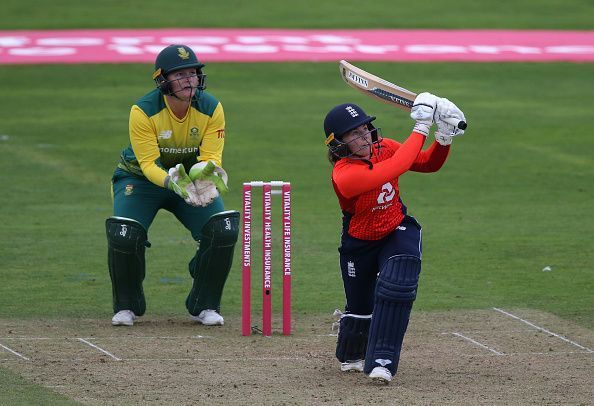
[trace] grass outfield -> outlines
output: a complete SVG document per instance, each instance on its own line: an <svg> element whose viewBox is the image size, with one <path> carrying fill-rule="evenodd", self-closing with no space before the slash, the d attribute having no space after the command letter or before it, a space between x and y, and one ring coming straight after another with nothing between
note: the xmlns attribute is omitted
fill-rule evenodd
<svg viewBox="0 0 594 406"><path fill-rule="evenodd" d="M594 105L593 65L585 64L386 64L361 64L388 78L402 78L411 89L427 89L456 101L464 109L470 125L467 135L455 141L451 156L442 171L434 175L408 174L400 178L404 202L424 226L424 266L416 307L423 310L516 306L543 309L592 327L592 251L585 249L584 233L594 227L591 214L592 190L588 186L594 166L589 122ZM151 86L149 65L95 66L0 67L0 75L12 78L2 100L1 174L6 188L0 199L3 209L0 279L7 281L0 296L0 317L110 317L110 285L106 267L106 246L103 222L110 214L109 179L121 149L127 144L127 117L129 104ZM226 199L228 209L241 208L240 184L247 180L285 177L294 184L294 296L296 312L329 312L343 304L343 294L336 260L341 217L329 183L330 166L325 160L321 120L329 108L343 101L354 100L375 116L384 133L402 141L413 123L404 113L359 95L341 82L335 64L212 64L208 69L210 90L224 102L229 126L224 165L230 175L231 192ZM154 246L148 250L146 289L149 314L183 314L183 300L190 285L186 265L194 250L193 241L167 212L160 214L148 235ZM236 260L224 298L224 312L239 312L240 261Z"/></svg>
<svg viewBox="0 0 594 406"><path fill-rule="evenodd" d="M26 405L41 404L51 406L57 406L76 405L80 403L74 401L63 395L58 394L45 387L29 382L17 374L7 369L0 368L0 402L5 405Z"/></svg>
<svg viewBox="0 0 594 406"><path fill-rule="evenodd" d="M404 200L424 226L424 266L415 310L482 309L497 306L536 308L593 328L593 256L589 234L593 228L591 179L594 169L591 117L594 109L594 64L408 64L368 63L361 66L418 90L426 89L454 100L466 113L471 129L455 143L450 160L437 175L407 174L401 178ZM121 149L127 144L128 106L151 87L149 65L87 65L83 66L0 66L3 82L0 103L0 176L2 180L0 244L0 318L16 320L90 317L108 321L111 314L111 289L106 267L105 218L110 215L109 179ZM232 191L226 199L228 208L241 208L240 183L248 179L285 177L294 183L294 303L298 316L328 314L344 302L336 261L340 214L329 184L321 124L326 111L336 103L353 100L375 115L385 134L402 141L412 124L405 114L366 98L346 87L338 77L336 64L208 64L209 88L225 105L229 130L224 164L230 174ZM372 6L350 1L292 2L290 7L271 1L207 1L193 2L144 0L135 6L119 1L84 2L69 0L31 2L3 1L0 25L4 30L91 28L223 27L334 28L478 28L591 30L594 12L589 0L542 0L493 1L455 0L440 8L429 2L374 1ZM191 239L170 215L162 212L152 227L145 288L150 316L185 315L183 301L191 283L185 265L195 250ZM66 404L66 399L9 371L0 367L0 404ZM224 313L239 315L239 267L236 261L224 295Z"/></svg>
<svg viewBox="0 0 594 406"><path fill-rule="evenodd" d="M32 1L4 0L0 19L0 28L5 29L131 28L182 27L347 28L453 28L564 29L591 30L594 17L594 10L590 0L573 0L566 2L559 0L495 0L478 1L472 0L453 0L438 5L429 1L412 3L406 0L375 0L363 3L355 0L332 0L320 1L312 0L290 1L254 0L248 2L240 0L227 0L223 1L207 0L191 2L180 0L171 0L166 3L159 0L134 0L127 2L112 0L85 2L74 0Z"/></svg>

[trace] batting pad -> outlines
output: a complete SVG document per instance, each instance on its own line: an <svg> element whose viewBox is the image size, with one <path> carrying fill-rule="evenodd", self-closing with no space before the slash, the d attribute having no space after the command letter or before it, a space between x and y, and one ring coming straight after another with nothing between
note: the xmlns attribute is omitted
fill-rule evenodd
<svg viewBox="0 0 594 406"><path fill-rule="evenodd" d="M403 339L407 329L413 302L416 297L419 276L421 268L421 262L419 258L407 255L391 257L379 274L376 287L374 308L365 360L364 373L369 374L375 366L386 367L394 376L397 371Z"/></svg>
<svg viewBox="0 0 594 406"><path fill-rule="evenodd" d="M365 355L371 319L371 315L359 315L347 313L341 316L338 334L336 353L337 359L341 362L352 362L362 360Z"/></svg>

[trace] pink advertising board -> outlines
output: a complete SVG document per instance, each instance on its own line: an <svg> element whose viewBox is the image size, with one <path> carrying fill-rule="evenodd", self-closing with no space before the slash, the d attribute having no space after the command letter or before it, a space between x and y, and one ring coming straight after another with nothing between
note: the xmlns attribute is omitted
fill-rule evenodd
<svg viewBox="0 0 594 406"><path fill-rule="evenodd" d="M512 62L517 61L548 62L553 61L594 62L594 31L522 31L492 30L308 30L262 29L120 29L113 30L0 31L0 64L128 63L150 63L164 46L174 43L182 43L192 47L202 61L209 62L239 62L336 61L342 59L353 61L391 61L414 62L453 61L486 62Z"/></svg>

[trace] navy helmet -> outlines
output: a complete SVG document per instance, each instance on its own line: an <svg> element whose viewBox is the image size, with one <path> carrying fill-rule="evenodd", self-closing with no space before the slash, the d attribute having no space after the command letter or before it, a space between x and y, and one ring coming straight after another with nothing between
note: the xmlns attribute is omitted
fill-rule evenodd
<svg viewBox="0 0 594 406"><path fill-rule="evenodd" d="M342 142L342 137L350 131L362 125L366 124L372 133L372 140L375 144L378 140L377 131L371 123L376 117L367 115L361 107L353 103L345 103L337 106L330 110L326 116L324 122L324 129L326 137L325 143L333 154L338 158L343 158L352 155L346 143Z"/></svg>

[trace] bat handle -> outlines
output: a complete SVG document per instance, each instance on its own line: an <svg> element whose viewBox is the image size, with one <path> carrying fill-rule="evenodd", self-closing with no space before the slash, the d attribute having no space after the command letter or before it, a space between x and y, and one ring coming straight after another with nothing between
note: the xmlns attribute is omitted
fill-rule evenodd
<svg viewBox="0 0 594 406"><path fill-rule="evenodd" d="M459 120L455 118L444 118L442 120L449 124L454 126L462 130L464 130L467 128L467 124L465 121Z"/></svg>

